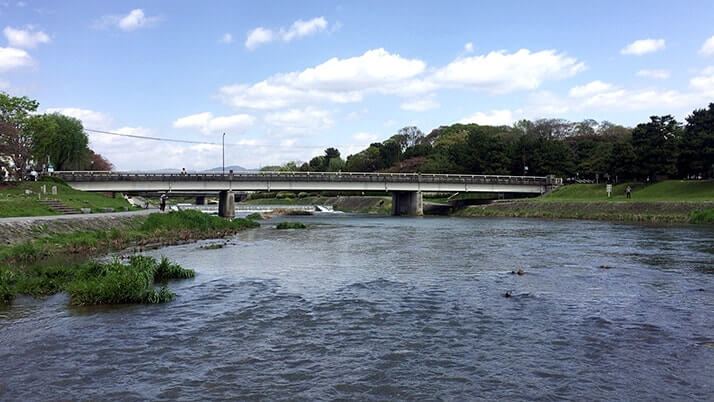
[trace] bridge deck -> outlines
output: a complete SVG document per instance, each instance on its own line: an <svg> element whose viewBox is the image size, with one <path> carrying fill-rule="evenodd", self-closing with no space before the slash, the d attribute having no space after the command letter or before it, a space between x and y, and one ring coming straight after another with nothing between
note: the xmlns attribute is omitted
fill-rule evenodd
<svg viewBox="0 0 714 402"><path fill-rule="evenodd" d="M549 176L519 176L440 174L396 173L320 172L271 172L249 173L197 173L185 174L114 172L62 171L53 174L69 183L72 187L88 191L148 191L157 190L192 191L216 191L228 189L239 190L274 191L290 190L385 191L465 191L541 193L552 187L560 184L562 180Z"/></svg>

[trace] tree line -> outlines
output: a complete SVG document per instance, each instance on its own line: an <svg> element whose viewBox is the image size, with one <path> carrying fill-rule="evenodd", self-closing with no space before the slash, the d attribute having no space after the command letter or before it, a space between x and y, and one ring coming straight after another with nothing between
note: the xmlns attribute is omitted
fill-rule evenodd
<svg viewBox="0 0 714 402"><path fill-rule="evenodd" d="M491 126L472 124L457 124L439 127L426 135L416 127L404 127L385 141L371 144L365 149L342 160L338 149L327 148L324 155L316 156L307 163L290 162L282 166L268 166L265 170L315 171L404 172L509 175L554 175L568 179L625 181L630 180L653 181L664 177L675 178L714 178L714 102L708 108L694 110L682 124L669 115L651 117L649 121L630 128L604 121L600 122L591 119L575 122L559 119L521 120L511 126Z"/></svg>
<svg viewBox="0 0 714 402"><path fill-rule="evenodd" d="M29 170L42 171L51 166L57 170L110 170L114 167L109 161L89 148L88 139L81 122L77 119L57 113L37 114L39 103L25 96L15 97L0 91L0 163L15 180L27 177Z"/></svg>

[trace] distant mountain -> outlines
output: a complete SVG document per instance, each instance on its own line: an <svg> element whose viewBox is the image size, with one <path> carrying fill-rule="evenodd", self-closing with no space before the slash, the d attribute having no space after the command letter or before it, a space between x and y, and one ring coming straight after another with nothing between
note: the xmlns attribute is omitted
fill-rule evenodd
<svg viewBox="0 0 714 402"><path fill-rule="evenodd" d="M245 172L256 171L256 169L249 169L242 167L238 165L233 165L229 166L226 166L224 171L229 172L231 169L235 172ZM208 173L217 172L221 172L223 169L223 167L217 167L203 171Z"/></svg>

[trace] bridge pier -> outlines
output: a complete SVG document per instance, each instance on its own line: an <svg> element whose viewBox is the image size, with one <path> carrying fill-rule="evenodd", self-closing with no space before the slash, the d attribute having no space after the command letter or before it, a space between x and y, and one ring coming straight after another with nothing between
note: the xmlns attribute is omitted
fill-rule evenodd
<svg viewBox="0 0 714 402"><path fill-rule="evenodd" d="M195 200L195 204L198 205L206 205L207 203L207 201L206 196L197 196Z"/></svg>
<svg viewBox="0 0 714 402"><path fill-rule="evenodd" d="M392 215L396 216L403 215L410 215L423 216L423 203L421 191L394 191L392 194Z"/></svg>
<svg viewBox="0 0 714 402"><path fill-rule="evenodd" d="M231 218L235 217L235 197L233 191L228 191L224 190L219 192L219 197L218 214L220 217Z"/></svg>

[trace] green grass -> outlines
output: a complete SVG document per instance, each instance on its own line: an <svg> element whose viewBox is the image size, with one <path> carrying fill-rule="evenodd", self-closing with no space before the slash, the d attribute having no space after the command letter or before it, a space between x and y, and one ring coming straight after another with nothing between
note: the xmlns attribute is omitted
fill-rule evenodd
<svg viewBox="0 0 714 402"><path fill-rule="evenodd" d="M36 182L28 181L9 183L0 187L0 217L36 216L57 215L55 211L39 202L39 196L43 199L53 199L58 200L67 206L78 210L82 208L89 208L94 212L99 212L103 208L113 208L117 211L121 211L125 208L131 208L130 204L121 197L111 198L99 193L93 193L76 190L58 181L52 180L45 180ZM51 195L51 186L57 186L57 195ZM47 194L41 194L41 185L46 185ZM30 190L33 194L26 194L25 190Z"/></svg>
<svg viewBox="0 0 714 402"><path fill-rule="evenodd" d="M691 213L689 217L689 222L693 224L714 224L714 209L709 209L705 210L698 210Z"/></svg>
<svg viewBox="0 0 714 402"><path fill-rule="evenodd" d="M543 201L627 201L625 190L628 184L633 188L631 201L714 201L714 180L703 181L667 180L649 185L634 183L624 183L613 186L612 198L607 198L606 184L573 184L562 187L551 193L537 199Z"/></svg>
<svg viewBox="0 0 714 402"><path fill-rule="evenodd" d="M137 255L131 257L128 264L121 264L118 259L108 263L91 262L82 264L39 265L22 270L12 270L0 266L0 301L8 303L18 294L24 294L36 297L46 296L65 291L69 294L71 304L84 305L138 303L160 303L172 300L176 295L168 290L165 284L168 280L193 278L196 272L171 263L164 257L159 263L152 257ZM157 283L165 285L159 289L154 288Z"/></svg>
<svg viewBox="0 0 714 402"><path fill-rule="evenodd" d="M152 231L157 230L172 231L188 229L203 231L212 231L230 229L241 229L259 227L258 223L248 219L238 218L232 220L228 220L220 218L194 210L186 210L184 211L174 211L163 214L151 214L144 222L141 227L141 231Z"/></svg>
<svg viewBox="0 0 714 402"><path fill-rule="evenodd" d="M299 222L282 222L276 225L276 229L307 229L309 226L303 223Z"/></svg>
<svg viewBox="0 0 714 402"><path fill-rule="evenodd" d="M262 220L263 218L261 214L257 212L255 212L246 216L245 219L252 220Z"/></svg>

